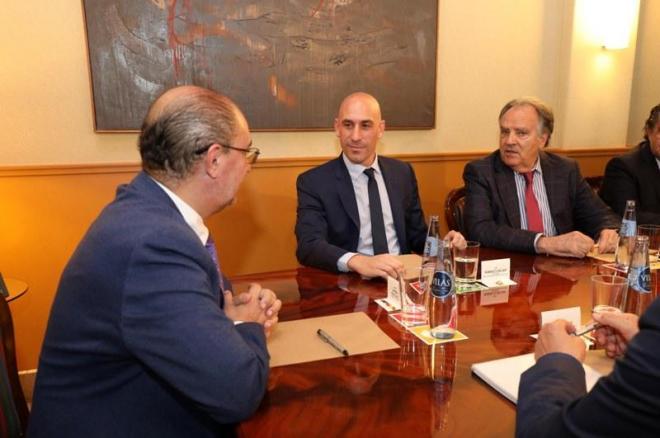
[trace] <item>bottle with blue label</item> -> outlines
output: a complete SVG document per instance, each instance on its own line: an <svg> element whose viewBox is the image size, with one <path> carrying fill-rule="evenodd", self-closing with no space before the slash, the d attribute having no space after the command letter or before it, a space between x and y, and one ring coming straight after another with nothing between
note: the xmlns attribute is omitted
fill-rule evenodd
<svg viewBox="0 0 660 438"><path fill-rule="evenodd" d="M430 218L425 244L422 257L422 266L425 267L427 266L434 267L437 257L438 247L438 243L440 240L440 229L438 215L432 215Z"/></svg>
<svg viewBox="0 0 660 438"><path fill-rule="evenodd" d="M626 203L626 207L619 232L619 240L615 256L615 262L618 268L622 270L627 271L630 265L630 260L635 242L636 228L636 221L635 200L628 200Z"/></svg>
<svg viewBox="0 0 660 438"><path fill-rule="evenodd" d="M449 339L453 337L457 328L457 299L455 287L454 277L452 269L452 256L450 243L446 241L438 240L437 259L430 290L428 312L430 327L430 332L433 337L440 339Z"/></svg>
<svg viewBox="0 0 660 438"><path fill-rule="evenodd" d="M635 240L635 244L630 267L628 271L628 288L625 308L627 312L641 315L654 299L654 294L651 289L651 273L649 259L649 236L637 236Z"/></svg>

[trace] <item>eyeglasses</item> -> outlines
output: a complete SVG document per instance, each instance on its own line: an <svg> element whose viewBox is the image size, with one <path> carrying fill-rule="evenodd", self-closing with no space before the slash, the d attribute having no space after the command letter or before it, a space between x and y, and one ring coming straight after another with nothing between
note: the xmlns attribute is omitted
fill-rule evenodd
<svg viewBox="0 0 660 438"><path fill-rule="evenodd" d="M247 148L240 148L232 146L221 144L219 143L213 143L193 152L197 155L205 154L214 144L217 144L222 147L225 148L238 151L245 153L245 157L246 161L250 164L254 164L257 160L260 153L259 148L251 146L251 142Z"/></svg>

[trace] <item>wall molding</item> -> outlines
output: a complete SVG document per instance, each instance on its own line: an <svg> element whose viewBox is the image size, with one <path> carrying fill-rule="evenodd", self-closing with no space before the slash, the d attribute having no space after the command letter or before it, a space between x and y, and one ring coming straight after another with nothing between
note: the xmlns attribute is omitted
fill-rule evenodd
<svg viewBox="0 0 660 438"><path fill-rule="evenodd" d="M0 166L0 177L18 177L72 175L103 174L130 174L137 173L140 169L140 164L136 162L127 162L124 163L57 164L23 165ZM394 154L389 156L410 162L450 162L474 160L489 154L492 150L487 151L411 154ZM335 157L333 156L307 158L303 157L287 158L268 158L260 159L253 167L254 169L267 168L310 167L319 165ZM582 148L578 149L562 148L548 148L549 151L573 158L588 157L598 157L619 155L629 151L628 146L609 148Z"/></svg>

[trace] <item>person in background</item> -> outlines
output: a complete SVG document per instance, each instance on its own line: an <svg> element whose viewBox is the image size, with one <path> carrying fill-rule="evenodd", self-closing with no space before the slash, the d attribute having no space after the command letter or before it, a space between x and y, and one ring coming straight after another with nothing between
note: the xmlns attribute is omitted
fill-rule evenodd
<svg viewBox="0 0 660 438"><path fill-rule="evenodd" d="M639 319L635 314L615 313L595 313L592 318L603 326L594 332L597 344L605 348L608 356L617 358L612 372L599 380L590 392L586 393L585 372L581 364L585 357L585 345L581 338L572 335L576 328L562 319L542 326L535 348L536 364L522 374L519 389L517 408L516 437L559 437L608 436L660 437L660 339L660 299L656 299Z"/></svg>
<svg viewBox="0 0 660 438"><path fill-rule="evenodd" d="M621 221L593 192L583 178L575 161L543 150L549 144L554 126L554 117L551 108L537 98L520 98L508 102L502 109L499 116L500 134L499 150L482 159L467 163L463 174L466 190L465 220L468 239L480 241L483 246L515 251L582 258L593 248L595 239L601 253L614 251L618 240L616 229Z"/></svg>
<svg viewBox="0 0 660 438"><path fill-rule="evenodd" d="M410 164L394 159L377 155L376 147L385 130L385 122L382 118L379 103L373 96L358 91L346 97L341 104L333 126L343 152L339 157L300 175L297 180L298 205L295 232L297 240L297 259L301 264L335 272L353 271L367 277L396 277L403 268L402 263L393 255L423 252L427 229L419 198L416 177ZM460 233L451 230L445 237L455 245L465 245L465 240Z"/></svg>
<svg viewBox="0 0 660 438"><path fill-rule="evenodd" d="M636 200L636 218L638 224L653 224L660 225L660 103L652 108L644 127L644 140L634 149L622 156L613 158L607 163L603 182L600 192L601 197L620 217L624 213L627 200Z"/></svg>
<svg viewBox="0 0 660 438"><path fill-rule="evenodd" d="M247 122L238 107L226 97L204 88L185 86L168 90L151 105L138 138L143 170L129 184L120 186L115 199L103 210L82 239L63 272L51 312L41 353L28 433L29 437L183 437L214 437L231 431L231 424L247 418L257 409L265 392L269 373L269 359L265 337L275 327L281 303L272 291L253 283L245 293L234 296L228 288L217 262L217 251L203 220L232 204L238 188L259 153L252 145Z"/></svg>

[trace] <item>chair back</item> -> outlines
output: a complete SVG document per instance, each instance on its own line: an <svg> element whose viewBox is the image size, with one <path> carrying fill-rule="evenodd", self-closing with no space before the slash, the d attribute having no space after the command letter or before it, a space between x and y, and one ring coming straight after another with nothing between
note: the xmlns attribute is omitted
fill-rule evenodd
<svg viewBox="0 0 660 438"><path fill-rule="evenodd" d="M604 176L600 175L602 176L592 176L583 178L585 179L585 180L597 196L599 196L599 193L603 183Z"/></svg>
<svg viewBox="0 0 660 438"><path fill-rule="evenodd" d="M4 296L0 296L0 335L1 339L0 346L0 436L12 438L25 436L29 414L27 404L20 384L15 353L15 344L12 319L9 307Z"/></svg>
<svg viewBox="0 0 660 438"><path fill-rule="evenodd" d="M445 217L449 230L455 230L461 232L465 237L466 233L464 222L465 193L465 187L460 187L451 190L447 195L445 202Z"/></svg>

